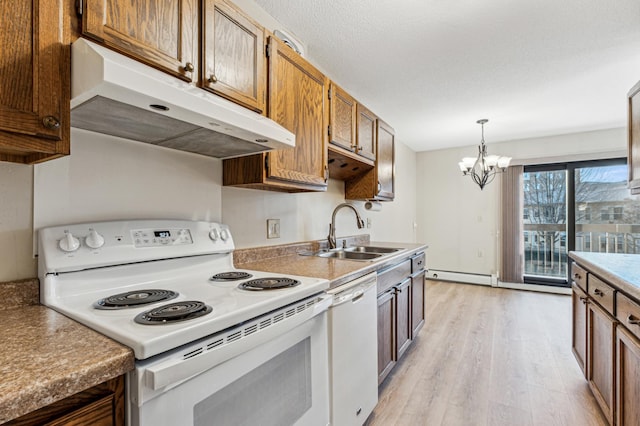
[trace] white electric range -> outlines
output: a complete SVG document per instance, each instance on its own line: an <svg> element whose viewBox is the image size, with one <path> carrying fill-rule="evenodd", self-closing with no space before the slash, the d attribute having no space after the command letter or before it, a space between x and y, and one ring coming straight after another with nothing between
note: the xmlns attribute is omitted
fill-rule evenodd
<svg viewBox="0 0 640 426"><path fill-rule="evenodd" d="M68 225L41 229L39 233L39 270L42 303L132 348L136 359L136 369L127 375L128 421L134 425L161 424L206 425L214 413L220 424L252 424L255 420L265 424L328 424L328 410L326 310L331 303L331 296L324 293L330 283L324 279L234 269L233 263L234 238L227 226L215 223L175 220L131 220ZM229 394L248 402L241 408L228 404ZM277 399L286 398L285 406L269 399L276 397L272 388L284 385Z"/></svg>

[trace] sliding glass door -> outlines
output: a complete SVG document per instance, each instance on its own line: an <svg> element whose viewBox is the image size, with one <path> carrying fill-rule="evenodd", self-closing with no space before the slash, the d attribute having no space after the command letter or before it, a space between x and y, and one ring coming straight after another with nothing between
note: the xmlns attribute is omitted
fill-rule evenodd
<svg viewBox="0 0 640 426"><path fill-rule="evenodd" d="M568 286L568 250L611 253L640 253L640 204L638 196L631 196L627 187L627 170L626 159L618 159L524 167L524 206L523 210L525 262L524 269L524 282L529 283Z"/></svg>
<svg viewBox="0 0 640 426"><path fill-rule="evenodd" d="M524 267L525 283L530 281L561 284L566 281L567 271L567 172L566 167L557 165L541 167L525 167L523 177L524 186L523 191L524 199L523 210L524 236Z"/></svg>

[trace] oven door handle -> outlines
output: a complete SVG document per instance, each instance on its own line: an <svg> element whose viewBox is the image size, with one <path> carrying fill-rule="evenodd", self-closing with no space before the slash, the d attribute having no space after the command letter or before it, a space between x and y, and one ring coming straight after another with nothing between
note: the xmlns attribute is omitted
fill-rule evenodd
<svg viewBox="0 0 640 426"><path fill-rule="evenodd" d="M293 329L314 317L326 311L333 301L333 295L321 294L312 309L308 309L286 318L265 328L231 342L206 350L195 356L188 358L173 358L159 364L147 367L144 372L146 386L154 390L160 389L167 386L174 385L196 375L208 370L225 361L275 338Z"/></svg>

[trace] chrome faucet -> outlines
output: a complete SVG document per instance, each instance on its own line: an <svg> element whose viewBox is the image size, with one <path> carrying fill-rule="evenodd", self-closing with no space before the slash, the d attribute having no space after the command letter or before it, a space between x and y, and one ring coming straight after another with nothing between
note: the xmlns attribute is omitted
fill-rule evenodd
<svg viewBox="0 0 640 426"><path fill-rule="evenodd" d="M332 219L329 230L328 241L330 250L336 248L335 222L336 215L339 210L344 207L348 207L352 209L356 216L356 218L358 229L362 229L365 225L357 210L353 205L346 203L342 203L337 206L334 210L332 215Z"/></svg>

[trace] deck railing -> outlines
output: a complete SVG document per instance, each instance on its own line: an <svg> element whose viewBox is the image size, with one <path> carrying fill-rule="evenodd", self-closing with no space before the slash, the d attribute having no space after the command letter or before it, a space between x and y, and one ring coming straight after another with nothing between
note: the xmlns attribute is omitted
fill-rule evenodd
<svg viewBox="0 0 640 426"><path fill-rule="evenodd" d="M566 230L565 225L549 224L524 224L525 275L561 278L567 278L567 253ZM640 254L640 225L616 224L576 224L575 251L611 253L625 253Z"/></svg>

